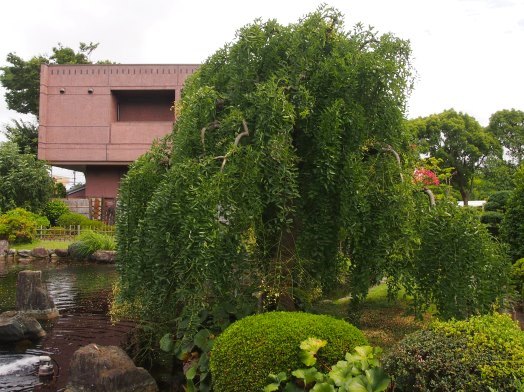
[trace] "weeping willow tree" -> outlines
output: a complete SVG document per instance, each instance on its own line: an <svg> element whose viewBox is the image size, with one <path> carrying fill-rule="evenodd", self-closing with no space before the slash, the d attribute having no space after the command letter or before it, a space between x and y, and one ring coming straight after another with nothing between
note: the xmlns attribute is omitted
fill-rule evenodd
<svg viewBox="0 0 524 392"><path fill-rule="evenodd" d="M255 301L254 291L275 299L278 307L292 308L299 289L325 292L341 281L340 276L349 276L346 286L355 303L365 296L370 285L385 274L393 277L410 249L413 197L411 181L404 181L398 152L407 152L407 137L402 124L407 95L411 87L410 44L389 34L381 35L359 24L346 32L340 12L323 6L295 24L283 26L274 21L256 21L238 30L235 40L212 55L186 83L173 132L133 164L120 189L117 231L122 298L137 301L142 319L176 325L179 330L194 332L208 311L238 309Z"/></svg>

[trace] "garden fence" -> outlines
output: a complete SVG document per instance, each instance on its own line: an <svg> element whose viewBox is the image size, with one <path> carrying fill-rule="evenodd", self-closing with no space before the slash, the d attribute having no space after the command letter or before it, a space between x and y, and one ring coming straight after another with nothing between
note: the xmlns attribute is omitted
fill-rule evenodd
<svg viewBox="0 0 524 392"><path fill-rule="evenodd" d="M113 236L114 234L114 226L106 225L93 227L89 226L72 225L65 227L47 227L41 226L37 227L37 239L42 240L64 241L68 241L73 239L84 231L89 230L108 235Z"/></svg>

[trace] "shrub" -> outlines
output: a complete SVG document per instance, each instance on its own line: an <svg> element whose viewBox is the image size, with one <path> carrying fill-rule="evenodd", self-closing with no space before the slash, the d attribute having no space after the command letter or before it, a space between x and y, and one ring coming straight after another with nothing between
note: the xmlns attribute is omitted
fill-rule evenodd
<svg viewBox="0 0 524 392"><path fill-rule="evenodd" d="M406 275L405 285L408 293L413 295L416 310L420 313L431 305L435 305L440 316L445 319L455 318L463 319L475 314L491 312L493 305L502 299L509 290L509 276L511 264L505 252L505 248L493 240L484 225L479 221L477 213L465 208L448 205L441 205L433 209L424 220L421 227L421 246L416 250L410 273Z"/></svg>
<svg viewBox="0 0 524 392"><path fill-rule="evenodd" d="M494 193L490 195L487 202L484 207L484 211L490 211L505 212L507 203L509 198L512 192L508 190L500 191Z"/></svg>
<svg viewBox="0 0 524 392"><path fill-rule="evenodd" d="M389 388L390 379L385 373L380 364L381 349L377 347L365 346L355 347L354 353L346 353L345 358L332 365L316 361L319 352L328 342L312 337L301 342L300 360L307 367L294 370L289 376L286 372L268 375L271 382L264 388L264 392L279 391L284 384L283 391L303 391L301 387L305 386L306 390L333 392L361 391L372 392L382 392Z"/></svg>
<svg viewBox="0 0 524 392"><path fill-rule="evenodd" d="M98 250L115 250L116 245L114 237L99 233L90 230L86 230L77 237L77 241L72 244L68 247L69 253L73 259L77 259L80 260L85 259Z"/></svg>
<svg viewBox="0 0 524 392"><path fill-rule="evenodd" d="M510 246L510 253L514 261L524 256L524 164L522 164L517 171L514 177L514 181L516 186L509 199L507 204L507 208L504 220L501 226L501 233L503 238Z"/></svg>
<svg viewBox="0 0 524 392"><path fill-rule="evenodd" d="M512 267L511 278L516 290L519 301L524 302L524 258L521 258L514 263Z"/></svg>
<svg viewBox="0 0 524 392"><path fill-rule="evenodd" d="M487 226L488 231L494 236L499 236L500 226L504 218L504 213L497 211L486 211L480 216L480 221Z"/></svg>
<svg viewBox="0 0 524 392"><path fill-rule="evenodd" d="M319 361L327 363L334 363L357 346L368 344L365 337L357 328L347 322L323 315L293 312L271 312L247 317L232 324L216 339L212 350L210 366L212 375L214 390L218 392L227 391L260 391L267 383L267 376L271 373L276 374L301 367L301 363L299 357L301 341L313 336L328 341L327 345L319 355Z"/></svg>
<svg viewBox="0 0 524 392"><path fill-rule="evenodd" d="M37 226L49 226L49 222L46 217L43 217L32 213L21 208L16 208L0 216L0 238L4 238L13 243L31 243L36 237L36 230Z"/></svg>
<svg viewBox="0 0 524 392"><path fill-rule="evenodd" d="M69 209L66 203L60 200L50 200L44 208L44 215L48 218L50 222L53 226L57 225L57 221L60 216L66 213L69 213Z"/></svg>
<svg viewBox="0 0 524 392"><path fill-rule="evenodd" d="M500 212L496 211L487 211L482 214L480 219L482 223L486 224L487 225L499 225L502 221L504 217L504 214Z"/></svg>
<svg viewBox="0 0 524 392"><path fill-rule="evenodd" d="M64 227L75 226L87 226L87 221L89 221L89 219L85 216L81 214L70 212L66 212L59 216L57 220L57 224L60 226Z"/></svg>
<svg viewBox="0 0 524 392"><path fill-rule="evenodd" d="M483 316L475 316L466 321L435 322L426 331L419 331L404 338L384 360L384 368L393 378L397 391L433 391L437 390L448 391L488 391L492 390L509 391L516 391L518 380L524 380L524 331L506 315L494 314Z"/></svg>

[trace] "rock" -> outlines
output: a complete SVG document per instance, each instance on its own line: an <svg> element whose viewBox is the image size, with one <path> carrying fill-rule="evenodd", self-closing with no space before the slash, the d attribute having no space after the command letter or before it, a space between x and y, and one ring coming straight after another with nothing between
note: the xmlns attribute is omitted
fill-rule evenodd
<svg viewBox="0 0 524 392"><path fill-rule="evenodd" d="M16 251L15 249L8 249L6 252L7 256L15 256L17 252Z"/></svg>
<svg viewBox="0 0 524 392"><path fill-rule="evenodd" d="M40 320L46 320L55 318L59 316L58 310L56 308L52 299L48 293L45 285L42 281L42 276L41 271L33 271L25 270L18 273L16 293L16 308L19 312L30 316Z"/></svg>
<svg viewBox="0 0 524 392"><path fill-rule="evenodd" d="M91 255L90 259L99 263L103 263L112 264L115 262L117 252L115 251L103 250L98 250Z"/></svg>
<svg viewBox="0 0 524 392"><path fill-rule="evenodd" d="M54 249L54 251L55 255L61 258L64 258L69 256L69 253L67 249Z"/></svg>
<svg viewBox="0 0 524 392"><path fill-rule="evenodd" d="M135 366L133 362L121 348L114 346L98 346L94 344L90 344L77 350L73 355L70 366L70 376L68 384L66 388L66 392L82 392L86 391L99 392L157 392L158 388L155 381L152 377L145 369Z"/></svg>
<svg viewBox="0 0 524 392"><path fill-rule="evenodd" d="M38 259L48 259L49 257L49 253L47 249L43 248L34 248L31 252L31 256Z"/></svg>
<svg viewBox="0 0 524 392"><path fill-rule="evenodd" d="M11 311L0 314L0 342L15 342L27 339L35 340L39 339L47 335L37 320L21 313Z"/></svg>
<svg viewBox="0 0 524 392"><path fill-rule="evenodd" d="M27 258L31 257L31 251L29 250L18 250L17 253L18 257L23 258Z"/></svg>
<svg viewBox="0 0 524 392"><path fill-rule="evenodd" d="M6 240L0 240L0 256L6 255L9 249L9 242Z"/></svg>

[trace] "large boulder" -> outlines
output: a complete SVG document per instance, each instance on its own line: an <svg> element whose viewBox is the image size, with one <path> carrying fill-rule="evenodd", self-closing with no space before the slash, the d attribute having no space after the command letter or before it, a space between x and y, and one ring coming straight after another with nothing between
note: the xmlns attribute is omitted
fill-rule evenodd
<svg viewBox="0 0 524 392"><path fill-rule="evenodd" d="M56 256L61 258L65 258L69 256L69 253L67 249L54 249L54 252Z"/></svg>
<svg viewBox="0 0 524 392"><path fill-rule="evenodd" d="M31 252L31 256L38 259L48 259L49 257L49 253L47 249L43 248L34 248Z"/></svg>
<svg viewBox="0 0 524 392"><path fill-rule="evenodd" d="M16 308L19 312L35 318L39 320L47 320L55 318L59 316L59 313L52 299L48 293L45 285L42 281L42 276L41 271L35 271L25 270L18 273L16 293Z"/></svg>
<svg viewBox="0 0 524 392"><path fill-rule="evenodd" d="M24 314L13 311L1 313L0 316L0 342L15 342L27 339L34 340L39 339L47 335L37 320Z"/></svg>
<svg viewBox="0 0 524 392"><path fill-rule="evenodd" d="M116 256L117 251L103 250L98 250L93 253L90 257L90 259L98 263L112 264L115 262Z"/></svg>
<svg viewBox="0 0 524 392"><path fill-rule="evenodd" d="M31 250L26 250L22 249L17 251L17 256L20 258L31 258Z"/></svg>
<svg viewBox="0 0 524 392"><path fill-rule="evenodd" d="M70 375L68 384L66 388L66 392L83 392L87 391L98 392L157 392L158 388L155 381L152 377L145 369L135 366L133 362L121 348L114 346L98 346L95 344L90 344L77 350L73 355L70 366Z"/></svg>

